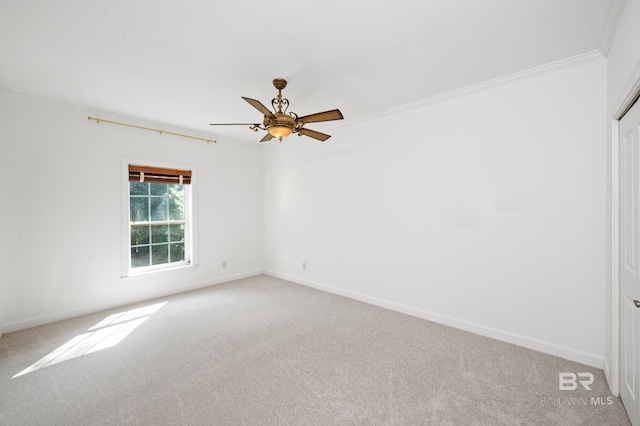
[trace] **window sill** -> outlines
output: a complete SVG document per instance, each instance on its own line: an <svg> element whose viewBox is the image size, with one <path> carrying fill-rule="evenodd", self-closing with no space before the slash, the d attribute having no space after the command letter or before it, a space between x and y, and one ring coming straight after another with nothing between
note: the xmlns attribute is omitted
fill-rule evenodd
<svg viewBox="0 0 640 426"><path fill-rule="evenodd" d="M191 263L187 264L179 265L176 266L156 269L152 269L140 271L129 271L128 275L121 276L121 278L126 279L145 277L152 275L161 274L168 274L177 273L197 267L197 264Z"/></svg>

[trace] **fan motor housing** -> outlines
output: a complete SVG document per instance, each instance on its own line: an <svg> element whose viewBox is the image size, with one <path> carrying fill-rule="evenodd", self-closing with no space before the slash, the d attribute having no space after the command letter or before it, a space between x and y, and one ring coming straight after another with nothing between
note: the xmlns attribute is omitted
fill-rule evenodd
<svg viewBox="0 0 640 426"><path fill-rule="evenodd" d="M291 116L285 113L275 113L273 117L265 117L263 124L267 129L275 126L288 127L292 129L296 126L296 120Z"/></svg>

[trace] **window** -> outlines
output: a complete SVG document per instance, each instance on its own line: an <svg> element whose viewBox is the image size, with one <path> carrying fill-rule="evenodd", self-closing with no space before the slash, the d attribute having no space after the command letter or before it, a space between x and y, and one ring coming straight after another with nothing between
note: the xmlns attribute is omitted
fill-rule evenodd
<svg viewBox="0 0 640 426"><path fill-rule="evenodd" d="M143 166L129 165L128 199L129 211L129 271L133 273L150 271L191 264L190 216L191 170L166 169Z"/></svg>

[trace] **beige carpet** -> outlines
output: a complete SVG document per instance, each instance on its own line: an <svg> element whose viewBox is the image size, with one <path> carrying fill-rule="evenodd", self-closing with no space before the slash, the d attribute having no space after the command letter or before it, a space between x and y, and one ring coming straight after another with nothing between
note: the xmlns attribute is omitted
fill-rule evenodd
<svg viewBox="0 0 640 426"><path fill-rule="evenodd" d="M629 425L622 403L608 392L602 371L554 357L266 276L259 276L4 335L0 340L0 425L100 425L105 424L170 425L346 425L351 424L450 425L482 424L491 425ZM590 372L596 377L591 390L558 391L558 375L562 372Z"/></svg>

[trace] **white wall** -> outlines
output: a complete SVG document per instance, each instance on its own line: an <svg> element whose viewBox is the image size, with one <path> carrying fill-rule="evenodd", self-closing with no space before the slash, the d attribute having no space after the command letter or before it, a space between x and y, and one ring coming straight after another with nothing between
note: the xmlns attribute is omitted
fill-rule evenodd
<svg viewBox="0 0 640 426"><path fill-rule="evenodd" d="M264 148L266 267L271 274L600 367L604 356L604 337L605 179L605 59L598 59L553 70L387 116L330 129L333 138L324 144L296 138Z"/></svg>
<svg viewBox="0 0 640 426"><path fill-rule="evenodd" d="M8 331L259 272L264 268L276 275L600 367L604 356L605 180L605 60L598 60L555 70L367 121L347 124L329 131L334 137L323 145L302 137L262 146L221 141L215 145L88 121L89 110L0 92L0 164L9 184L5 185L0 212L0 325ZM202 184L198 186L199 266L172 274L120 279L121 233L121 159L125 157L192 164ZM95 170L102 175L93 181L83 179ZM221 269L221 260L228 260L228 269Z"/></svg>
<svg viewBox="0 0 640 426"><path fill-rule="evenodd" d="M607 60L607 119L608 127L606 175L607 181L607 199L606 238L607 243L605 304L606 310L606 336L605 373L611 386L615 381L616 371L611 371L614 364L614 354L613 349L616 344L614 324L615 311L612 305L618 301L613 300L614 282L613 271L618 266L613 264L612 254L613 250L612 214L611 207L613 203L612 199L613 189L612 178L613 168L611 163L615 160L612 155L612 121L617 118L618 111L632 91L637 90L637 84L640 80L640 46L638 42L640 38L640 0L626 0L625 4ZM613 385L613 391L618 392Z"/></svg>
<svg viewBox="0 0 640 426"><path fill-rule="evenodd" d="M0 167L5 177L0 212L1 233L0 250L0 323L6 332L123 304L155 297L261 272L263 265L263 226L262 217L261 150L255 145L221 141L213 144L103 123L87 120L90 110L0 92ZM133 278L121 278L122 226L121 161L126 157L190 165L196 172L199 265L179 271ZM106 114L102 117L157 127L162 125ZM227 269L221 269L222 259L227 261Z"/></svg>

